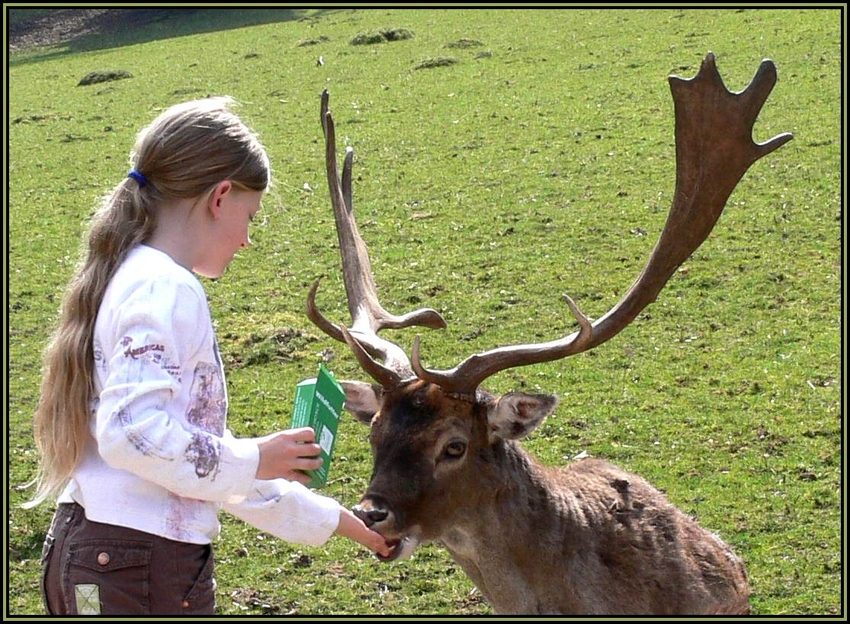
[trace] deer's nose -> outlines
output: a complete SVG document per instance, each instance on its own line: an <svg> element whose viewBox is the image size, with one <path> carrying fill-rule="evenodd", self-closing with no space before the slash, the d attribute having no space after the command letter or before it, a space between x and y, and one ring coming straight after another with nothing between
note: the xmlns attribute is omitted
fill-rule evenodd
<svg viewBox="0 0 850 624"><path fill-rule="evenodd" d="M381 504L374 501L365 500L351 508L353 513L366 524L367 528L386 520L389 515L389 511Z"/></svg>

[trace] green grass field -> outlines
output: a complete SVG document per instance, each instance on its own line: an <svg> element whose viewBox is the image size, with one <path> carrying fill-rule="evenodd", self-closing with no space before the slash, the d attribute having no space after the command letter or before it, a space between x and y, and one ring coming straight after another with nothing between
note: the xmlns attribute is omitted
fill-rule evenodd
<svg viewBox="0 0 850 624"><path fill-rule="evenodd" d="M340 378L364 378L347 348L324 337L302 313L310 283L325 275L318 299L327 316L344 321L346 310L325 175L318 96L328 88L339 139L357 150L353 196L383 303L393 312L433 306L447 317L449 329L422 335L425 365L448 369L469 354L503 344L549 340L574 329L560 295L567 292L592 319L604 314L638 275L662 228L675 183L672 100L666 76L692 77L710 50L729 89L742 90L764 57L775 60L780 78L754 129L756 141L793 131L795 140L754 165L738 186L712 235L630 328L596 351L556 363L509 370L487 381L491 391L523 389L558 393L562 406L524 444L546 464L564 464L581 452L610 460L647 478L734 547L748 566L755 615L843 615L841 497L843 454L840 402L840 155L841 19L840 10L645 9L641 10L409 10L387 9L286 11L278 21L237 28L210 9L146 26L147 30L11 55L8 69L8 597L7 615L40 614L39 555L52 508L20 509L37 466L30 419L37 400L40 358L90 216L99 198L126 175L135 132L173 102L214 94L232 94L268 148L277 181L251 234L255 245L236 259L223 279L205 282L227 368L233 433L248 437L287 427L296 382L313 375L324 354ZM437 544L422 548L408 561L385 565L340 537L317 549L284 543L222 514L223 532L217 543L218 612L225 615L426 614L485 615L491 612L461 570ZM343 423L327 493L351 506L365 489L371 469L366 428L349 419ZM413 31L410 39L352 46L355 36L398 27ZM128 70L133 78L77 87L89 71ZM408 348L414 329L394 334Z"/></svg>

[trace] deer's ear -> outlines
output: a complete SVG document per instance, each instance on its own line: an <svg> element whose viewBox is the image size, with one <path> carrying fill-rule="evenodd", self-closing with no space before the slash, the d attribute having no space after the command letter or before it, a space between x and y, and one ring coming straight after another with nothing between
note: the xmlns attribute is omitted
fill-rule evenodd
<svg viewBox="0 0 850 624"><path fill-rule="evenodd" d="M346 396L344 405L344 409L353 415L361 422L366 424L370 424L373 417L380 408L382 393L382 388L379 386L357 381L340 381Z"/></svg>
<svg viewBox="0 0 850 624"><path fill-rule="evenodd" d="M487 416L491 433L491 440L495 437L506 439L521 439L536 428L547 416L553 412L557 404L557 398L553 395L516 393L509 393L495 400L487 406Z"/></svg>

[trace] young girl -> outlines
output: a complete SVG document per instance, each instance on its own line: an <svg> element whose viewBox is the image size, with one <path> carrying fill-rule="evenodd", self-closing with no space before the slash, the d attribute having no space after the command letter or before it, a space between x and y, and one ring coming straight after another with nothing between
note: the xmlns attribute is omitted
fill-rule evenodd
<svg viewBox="0 0 850 624"><path fill-rule="evenodd" d="M40 400L35 416L35 437L42 458L38 489L31 506L58 496L58 507L44 545L42 589L48 614L95 614L214 614L213 540L219 532L218 509L223 508L261 530L298 544L321 545L335 533L352 539L381 554L390 554L386 542L341 505L304 487L309 478L302 472L322 465L311 428L279 432L257 439L236 439L226 427L227 397L223 370L203 288L193 273L212 278L220 277L239 249L249 246L248 227L270 182L269 160L257 137L229 110L229 98L209 98L169 107L137 136L128 177L118 184L96 215L89 234L87 254L65 294L60 323L47 350Z"/></svg>

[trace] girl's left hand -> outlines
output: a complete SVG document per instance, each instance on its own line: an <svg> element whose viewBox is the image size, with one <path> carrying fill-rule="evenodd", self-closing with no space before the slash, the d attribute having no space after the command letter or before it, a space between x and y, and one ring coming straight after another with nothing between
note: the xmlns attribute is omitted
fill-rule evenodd
<svg viewBox="0 0 850 624"><path fill-rule="evenodd" d="M297 481L305 485L310 482L311 477L302 471L309 470L315 470L322 466L322 460L319 456L321 449L315 442L315 434L312 428L305 427L273 433L257 440L260 454L256 478L261 479L283 478L292 481Z"/></svg>

